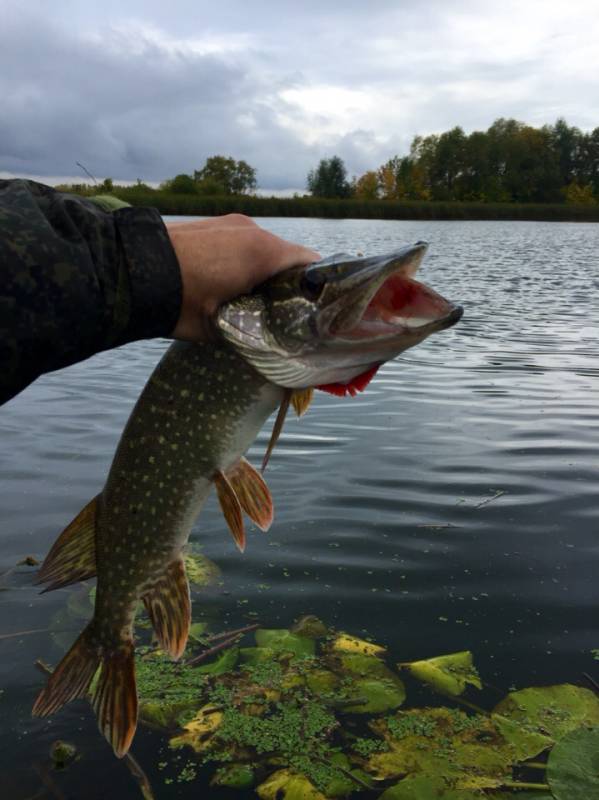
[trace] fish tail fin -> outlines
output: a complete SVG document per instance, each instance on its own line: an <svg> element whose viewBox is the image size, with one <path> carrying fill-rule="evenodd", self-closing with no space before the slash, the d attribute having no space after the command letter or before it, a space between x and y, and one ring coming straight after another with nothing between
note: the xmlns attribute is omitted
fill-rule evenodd
<svg viewBox="0 0 599 800"><path fill-rule="evenodd" d="M93 694L92 703L98 721L99 729L111 745L116 756L120 759L127 754L136 731L138 712L138 700L135 675L134 650L133 641L121 641L116 649L103 657L98 681Z"/></svg>
<svg viewBox="0 0 599 800"><path fill-rule="evenodd" d="M50 584L42 591L46 592L63 587L96 576L95 530L96 526L96 516L98 497L94 497L82 510L64 530L53 545L37 575L36 584L45 583Z"/></svg>
<svg viewBox="0 0 599 800"><path fill-rule="evenodd" d="M178 558L167 566L160 578L153 584L144 596L143 600L161 648L170 654L173 659L178 659L183 653L186 647L191 619L191 603L189 585L183 559Z"/></svg>
<svg viewBox="0 0 599 800"><path fill-rule="evenodd" d="M93 620L82 633L56 668L34 704L32 712L34 716L44 717L53 714L72 700L87 696L93 679L100 668L99 675L93 693L92 704L97 717L100 730L112 746L116 756L121 757L127 753L136 730L138 701L135 678L134 649L132 640L121 642L109 652L98 641Z"/></svg>
<svg viewBox="0 0 599 800"><path fill-rule="evenodd" d="M85 696L101 661L101 649L95 641L95 634L92 621L81 634L50 676L46 686L38 696L32 710L34 716L44 717L53 714L70 701Z"/></svg>

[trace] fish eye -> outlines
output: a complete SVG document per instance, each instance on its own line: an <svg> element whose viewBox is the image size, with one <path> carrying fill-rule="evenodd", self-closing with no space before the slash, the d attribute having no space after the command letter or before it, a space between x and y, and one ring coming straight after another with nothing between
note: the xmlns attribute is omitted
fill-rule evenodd
<svg viewBox="0 0 599 800"><path fill-rule="evenodd" d="M306 299L313 300L318 299L322 292L326 282L326 278L322 270L316 269L308 269L303 274L300 281L300 290Z"/></svg>

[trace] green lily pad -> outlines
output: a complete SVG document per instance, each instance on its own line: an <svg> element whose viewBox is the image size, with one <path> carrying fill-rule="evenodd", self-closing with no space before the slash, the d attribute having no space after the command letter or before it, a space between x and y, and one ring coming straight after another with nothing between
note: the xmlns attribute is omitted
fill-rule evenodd
<svg viewBox="0 0 599 800"><path fill-rule="evenodd" d="M571 731L583 725L599 726L599 699L591 690L570 684L561 684L544 687L531 687L511 693L495 707L494 712L525 726L528 731L536 731L557 741Z"/></svg>
<svg viewBox="0 0 599 800"><path fill-rule="evenodd" d="M386 665L380 658L373 656L354 653L339 653L331 658L332 669L342 674L346 673L365 678L390 678L397 677Z"/></svg>
<svg viewBox="0 0 599 800"><path fill-rule="evenodd" d="M229 764L218 769L215 773L211 781L211 785L240 790L250 789L254 784L255 780L254 771L250 765L241 763Z"/></svg>
<svg viewBox="0 0 599 800"><path fill-rule="evenodd" d="M449 788L443 778L424 775L407 778L384 791L378 800L433 800L482 800L482 795L478 792L468 790ZM533 800L537 800L536 794Z"/></svg>
<svg viewBox="0 0 599 800"><path fill-rule="evenodd" d="M189 629L189 639L200 644L206 644L207 640L206 632L208 627L208 624L204 622L196 622L192 623Z"/></svg>
<svg viewBox="0 0 599 800"><path fill-rule="evenodd" d="M339 684L339 677L329 670L315 668L308 671L305 677L305 682L310 691L318 695L326 695L335 692Z"/></svg>
<svg viewBox="0 0 599 800"><path fill-rule="evenodd" d="M400 711L388 718L369 722L371 729L385 740L390 750L372 754L366 762L366 770L377 779L390 779L419 774L451 780L455 788L474 790L499 787L505 780L511 777L512 754L511 749L489 718L481 715L471 716L460 711L443 708L429 708Z"/></svg>
<svg viewBox="0 0 599 800"><path fill-rule="evenodd" d="M350 713L371 713L376 714L396 709L403 704L406 696L404 685L399 678L367 679L356 679L347 690L351 696L365 698L365 702L353 705L343 704L343 710Z"/></svg>
<svg viewBox="0 0 599 800"><path fill-rule="evenodd" d="M256 791L259 797L263 800L327 800L326 796L317 790L306 777L287 769L282 769L272 774L261 784L257 787Z"/></svg>
<svg viewBox="0 0 599 800"><path fill-rule="evenodd" d="M312 657L315 653L315 642L313 639L292 633L287 629L258 629L255 633L255 637L258 647L262 647L269 648L276 653L290 653L299 657Z"/></svg>
<svg viewBox="0 0 599 800"><path fill-rule="evenodd" d="M552 750L549 756L547 768L547 779L552 793L557 800L588 800L599 797L599 727L581 727L562 737Z"/></svg>
<svg viewBox="0 0 599 800"><path fill-rule="evenodd" d="M249 666L253 666L262 663L275 661L277 654L272 648L264 647L246 647L239 650L241 661Z"/></svg>
<svg viewBox="0 0 599 800"><path fill-rule="evenodd" d="M220 675L231 671L235 666L239 658L239 648L234 647L230 647L217 656L215 660L208 663L199 665L194 668L198 673L208 675Z"/></svg>
<svg viewBox="0 0 599 800"><path fill-rule="evenodd" d="M469 650L429 659L400 664L399 667L409 670L412 676L430 686L439 693L451 696L458 696L463 693L467 685L472 685L479 689L482 688L481 680L473 664L472 654Z"/></svg>
<svg viewBox="0 0 599 800"><path fill-rule="evenodd" d="M184 561L187 575L191 588L195 589L199 589L216 583L220 576L220 570L216 564L202 554L192 552L184 555Z"/></svg>
<svg viewBox="0 0 599 800"><path fill-rule="evenodd" d="M554 742L552 738L543 735L534 730L530 730L525 726L499 714L495 714L490 715L493 722L506 741L510 743L512 747L514 761L524 761L532 758L553 746Z"/></svg>

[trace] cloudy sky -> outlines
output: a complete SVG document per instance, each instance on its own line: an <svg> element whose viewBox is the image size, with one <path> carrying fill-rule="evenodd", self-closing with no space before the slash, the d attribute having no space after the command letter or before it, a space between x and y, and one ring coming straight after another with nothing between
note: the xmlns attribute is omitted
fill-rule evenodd
<svg viewBox="0 0 599 800"><path fill-rule="evenodd" d="M586 130L599 126L599 0L504 0L500 2L449 0L206 0L0 0L0 175L42 176L50 183L63 176L82 177L77 160L99 178L157 181L199 168L210 154L230 155L256 166L261 189L304 189L306 173L320 158L339 153L353 175L375 168L396 153L405 154L414 135L440 132L460 124L465 130L486 129L498 116L511 116L537 126L562 117Z"/></svg>

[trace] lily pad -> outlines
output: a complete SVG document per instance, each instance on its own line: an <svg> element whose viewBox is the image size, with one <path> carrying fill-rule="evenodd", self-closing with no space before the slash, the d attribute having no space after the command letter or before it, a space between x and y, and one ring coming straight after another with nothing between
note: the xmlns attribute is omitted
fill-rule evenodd
<svg viewBox="0 0 599 800"><path fill-rule="evenodd" d="M341 632L335 638L331 644L331 649L334 651L349 653L355 653L370 656L382 656L386 652L386 648L351 635Z"/></svg>
<svg viewBox="0 0 599 800"><path fill-rule="evenodd" d="M455 788L473 790L498 787L511 776L512 753L509 746L488 717L479 715L470 716L460 711L443 708L430 708L397 712L394 716L370 722L371 729L384 738L389 748L387 752L374 753L366 762L366 770L379 780L422 774L451 780Z"/></svg>
<svg viewBox="0 0 599 800"><path fill-rule="evenodd" d="M229 764L218 769L215 773L211 781L211 785L225 787L233 789L242 790L249 789L254 785L255 779L255 775L254 771L250 765L241 763Z"/></svg>
<svg viewBox="0 0 599 800"><path fill-rule="evenodd" d="M495 725L504 738L511 744L513 751L513 757L515 761L524 761L532 758L551 747L554 743L553 739L542 734L534 730L530 730L525 726L499 714L494 713L490 716Z"/></svg>
<svg viewBox="0 0 599 800"><path fill-rule="evenodd" d="M276 653L290 653L296 656L303 657L312 657L315 653L315 642L313 639L292 633L287 629L258 629L255 634L256 644L260 647L269 648Z"/></svg>
<svg viewBox="0 0 599 800"><path fill-rule="evenodd" d="M599 797L599 727L580 727L563 737L552 750L549 756L547 768L547 779L552 793L557 800L588 800Z"/></svg>
<svg viewBox="0 0 599 800"><path fill-rule="evenodd" d="M305 615L297 620L290 628L291 632L298 635L316 639L328 636L329 630L323 622L317 617L313 615Z"/></svg>
<svg viewBox="0 0 599 800"><path fill-rule="evenodd" d="M272 774L261 784L257 787L256 791L259 797L263 800L327 800L326 796L317 790L306 777L287 769L282 769Z"/></svg>
<svg viewBox="0 0 599 800"><path fill-rule="evenodd" d="M184 726L184 733L170 740L170 746L174 748L182 747L186 745L190 746L195 752L202 753L210 747L212 737L223 722L224 715L222 711L209 704L202 707L197 713L191 721Z"/></svg>
<svg viewBox="0 0 599 800"><path fill-rule="evenodd" d="M231 647L221 653L212 661L208 663L199 665L193 668L200 674L213 675L221 675L231 671L235 666L239 658L239 648Z"/></svg>
<svg viewBox="0 0 599 800"><path fill-rule="evenodd" d="M399 678L367 679L356 679L347 690L351 696L364 698L364 702L353 705L343 704L343 710L350 713L371 713L376 714L396 709L403 704L406 696L404 685Z"/></svg>
<svg viewBox="0 0 599 800"><path fill-rule="evenodd" d="M336 672L343 674L348 673L365 678L379 677L384 678L396 677L381 659L374 656L352 653L339 653L334 656L331 663Z"/></svg>
<svg viewBox="0 0 599 800"><path fill-rule="evenodd" d="M205 556L199 553L190 552L184 555L184 561L188 580L193 589L199 589L216 583L220 576L220 571L217 565Z"/></svg>
<svg viewBox="0 0 599 800"><path fill-rule="evenodd" d="M378 800L432 800L433 797L437 800L481 800L482 796L479 792L461 789L448 788L447 784L443 778L422 775L406 779L384 791Z"/></svg>
<svg viewBox="0 0 599 800"><path fill-rule="evenodd" d="M557 741L571 731L583 725L599 726L599 699L591 690L570 684L561 684L552 686L528 688L511 693L495 707L494 712L510 719L522 725L529 731L536 731Z"/></svg>
<svg viewBox="0 0 599 800"><path fill-rule="evenodd" d="M479 689L482 688L481 680L473 664L471 651L462 651L456 653L429 659L399 664L399 667L409 670L413 677L427 684L439 693L451 696L458 696L463 693L467 685L472 685Z"/></svg>

